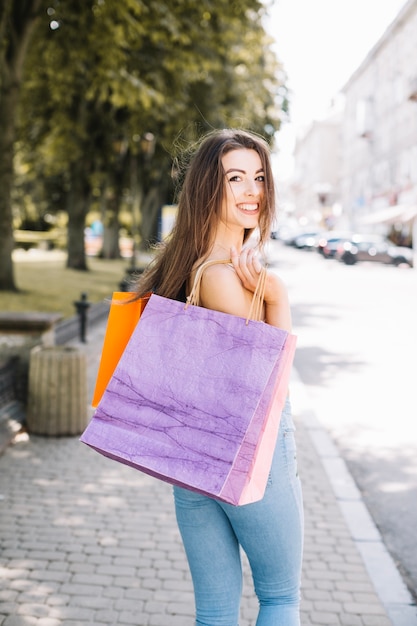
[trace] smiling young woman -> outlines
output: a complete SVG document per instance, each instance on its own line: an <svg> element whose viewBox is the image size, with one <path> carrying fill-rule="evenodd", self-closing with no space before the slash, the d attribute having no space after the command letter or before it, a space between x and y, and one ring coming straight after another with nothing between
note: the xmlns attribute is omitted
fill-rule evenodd
<svg viewBox="0 0 417 626"><path fill-rule="evenodd" d="M260 137L241 130L220 130L209 134L201 142L188 165L179 197L177 219L171 237L162 247L154 262L142 276L137 286L139 297L152 290L162 296L185 301L197 270L207 261L229 261L212 265L205 269L201 282L199 305L204 307L247 318L262 266L255 249L245 245L254 229L259 229L259 247L269 238L271 225L275 213L275 196L268 145ZM281 416L280 428L266 491L262 500L248 505L235 506L174 486L176 516L192 574L196 604L196 626L237 626L242 585L240 546L246 552L251 566L255 589L260 605L257 626L300 626L299 605L303 534L303 511L301 487L297 471L294 431L290 405L288 399ZM291 331L291 316L286 288L275 273L267 271L264 300L264 321L287 331Z"/></svg>

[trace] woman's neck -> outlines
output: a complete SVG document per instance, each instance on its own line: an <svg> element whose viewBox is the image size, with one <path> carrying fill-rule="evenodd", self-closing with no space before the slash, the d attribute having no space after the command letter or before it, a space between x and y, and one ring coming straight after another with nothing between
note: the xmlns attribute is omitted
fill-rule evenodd
<svg viewBox="0 0 417 626"><path fill-rule="evenodd" d="M242 243L241 245L241 241L238 245L231 243L229 246L228 242L224 242L226 243L215 241L210 251L210 256L220 259L230 258L231 254L231 247L235 247L240 254Z"/></svg>
<svg viewBox="0 0 417 626"><path fill-rule="evenodd" d="M243 245L244 235L244 231L240 232L233 232L229 230L218 230L215 236L213 241L213 245L211 251L214 254L221 252L226 255L226 257L230 256L230 251L233 246L240 254Z"/></svg>

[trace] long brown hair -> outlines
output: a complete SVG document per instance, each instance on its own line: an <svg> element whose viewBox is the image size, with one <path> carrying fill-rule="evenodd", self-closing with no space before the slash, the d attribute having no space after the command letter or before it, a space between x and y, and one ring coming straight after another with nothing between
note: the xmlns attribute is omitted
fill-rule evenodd
<svg viewBox="0 0 417 626"><path fill-rule="evenodd" d="M185 300L186 283L197 260L202 260L209 254L213 242L212 238L219 220L225 185L224 170L222 166L222 157L230 151L243 148L255 150L260 158L265 177L265 192L259 220L259 247L264 244L270 236L271 223L275 213L275 196L269 146L262 137L243 130L225 129L211 132L202 139L188 162L179 194L176 222L168 239L161 247L158 254L139 279L135 289L140 297L149 292L155 292L162 296L174 299ZM250 235L252 230L247 230L244 236L244 242Z"/></svg>

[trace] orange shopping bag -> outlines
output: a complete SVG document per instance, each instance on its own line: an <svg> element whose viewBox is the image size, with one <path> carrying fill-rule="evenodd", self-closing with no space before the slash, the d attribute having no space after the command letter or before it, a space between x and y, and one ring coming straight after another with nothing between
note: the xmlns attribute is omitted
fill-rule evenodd
<svg viewBox="0 0 417 626"><path fill-rule="evenodd" d="M111 303L101 357L92 402L92 407L97 407L119 361L143 311L150 297L148 296L128 302L135 294L131 292L114 292Z"/></svg>

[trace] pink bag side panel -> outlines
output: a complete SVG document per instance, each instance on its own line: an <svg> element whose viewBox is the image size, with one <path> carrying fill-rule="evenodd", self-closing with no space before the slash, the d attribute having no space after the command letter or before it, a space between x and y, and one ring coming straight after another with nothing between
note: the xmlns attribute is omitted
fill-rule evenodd
<svg viewBox="0 0 417 626"><path fill-rule="evenodd" d="M271 424L268 429L272 439L269 445L273 451L278 433L279 420L285 400L295 349L296 337L287 333L287 339L277 361L253 420L249 426L246 434L222 492L222 497L231 498L240 504L250 502L242 498L242 494L247 489L248 481L254 470L254 462L257 455L261 439L268 421L277 419L271 416L271 410L278 411L278 421L275 436ZM264 464L259 461L256 465L257 470L251 484L258 486L252 488L251 495L245 498L254 498L250 501L260 500L263 496L270 468L268 464L268 457ZM268 455L272 463L272 454Z"/></svg>
<svg viewBox="0 0 417 626"><path fill-rule="evenodd" d="M288 338L280 364L279 371L277 377L277 384L267 420L263 431L259 439L257 448L254 457L252 467L248 474L246 483L239 500L239 505L247 504L262 499L264 495L275 449L278 435L282 411L285 403L295 351L296 343L296 337L291 334Z"/></svg>
<svg viewBox="0 0 417 626"><path fill-rule="evenodd" d="M260 322L251 322L247 327L244 319L190 305L185 311L183 303L152 295L120 360L94 415L81 440L106 456L172 483L218 498L244 440L247 428L253 419L285 341L285 334L278 346L275 329ZM246 463L248 470L252 462L250 457Z"/></svg>
<svg viewBox="0 0 417 626"><path fill-rule="evenodd" d="M259 440L272 402L276 384L276 378L280 361L277 359L261 399L254 414L254 416L248 427L226 481L221 494L222 497L232 500L238 504L247 481L248 474L251 469ZM282 350L279 356L281 359Z"/></svg>

